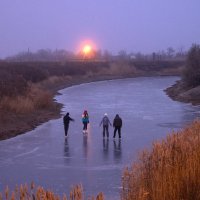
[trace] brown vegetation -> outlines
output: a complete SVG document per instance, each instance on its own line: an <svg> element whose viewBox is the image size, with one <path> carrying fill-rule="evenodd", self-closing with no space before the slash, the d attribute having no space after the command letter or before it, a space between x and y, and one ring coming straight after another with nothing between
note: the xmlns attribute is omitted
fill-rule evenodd
<svg viewBox="0 0 200 200"><path fill-rule="evenodd" d="M50 190L47 190L40 186L39 187L35 187L34 183L31 183L30 189L27 184L23 185L22 184L19 188L17 185L14 191L10 191L8 187L6 187L5 191L1 193L0 194L0 200L4 200L2 199L9 200L54 200L87 200L85 199L92 200L104 200L104 195L101 193L99 193L95 198L94 196L86 198L84 194L84 193L83 189L81 185L74 186L71 190L69 196L68 196L65 194L61 197Z"/></svg>
<svg viewBox="0 0 200 200"><path fill-rule="evenodd" d="M90 72L94 74L100 71L104 68L109 68L108 63L85 62L68 62L64 63L56 62L23 62L25 63L14 62L10 63L6 62L0 62L0 96L10 96L23 95L26 91L30 82L33 83L37 83L45 80L53 76L61 77L66 76L83 76Z"/></svg>
<svg viewBox="0 0 200 200"><path fill-rule="evenodd" d="M24 95L29 87L29 83L38 83L44 81L53 77L60 77L58 78L68 77L72 78L77 76L82 77L106 75L112 76L141 75L148 75L148 73L151 75L155 75L164 73L165 76L167 71L172 70L174 74L179 73L179 69L183 64L183 62L177 61L156 61L158 62L150 61L132 61L100 62L79 61L75 62L69 62L20 62L0 62L0 96L11 96ZM177 71L174 70L177 69Z"/></svg>
<svg viewBox="0 0 200 200"><path fill-rule="evenodd" d="M122 194L122 200L170 200L168 199L175 200L185 199L190 200L196 200L200 199L200 127L200 121L195 121L193 124L181 131L168 135L166 139L159 142L154 143L151 150L144 150L141 154L137 162L132 165L131 167L124 170L122 182L123 187Z"/></svg>
<svg viewBox="0 0 200 200"><path fill-rule="evenodd" d="M173 76L180 76L184 67L185 63L185 61L178 61L174 60L170 61L164 60L159 60L155 61L131 61L130 64L135 66L138 74L148 76L164 75Z"/></svg>
<svg viewBox="0 0 200 200"><path fill-rule="evenodd" d="M52 101L53 95L49 93L51 92L45 91L37 87L31 84L24 95L17 95L16 97L4 96L0 101L0 109L1 111L10 112L17 114L26 114L34 111L38 109L46 109L52 107Z"/></svg>

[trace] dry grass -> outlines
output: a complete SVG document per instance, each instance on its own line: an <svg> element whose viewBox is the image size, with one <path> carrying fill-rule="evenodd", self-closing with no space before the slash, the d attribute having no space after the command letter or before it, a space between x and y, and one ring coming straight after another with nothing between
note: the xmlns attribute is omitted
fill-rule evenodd
<svg viewBox="0 0 200 200"><path fill-rule="evenodd" d="M22 96L10 97L7 96L2 98L0 102L0 109L8 112L12 112L18 114L24 113L22 114L24 114L32 112L35 110L40 109L44 109L52 107L53 103L52 102L53 95L49 92L41 89L41 88L34 86L36 85L31 85L29 89L26 94Z"/></svg>
<svg viewBox="0 0 200 200"><path fill-rule="evenodd" d="M78 185L73 187L72 188L68 197L65 193L61 198L59 195L54 194L54 192L50 190L47 190L42 187L36 187L33 182L31 185L29 188L27 184L26 184L19 187L17 185L14 191L10 191L8 187L6 187L4 192L0 193L0 200L45 200L87 200L85 199L92 200L104 200L104 197L102 193L100 193L95 197L88 198L84 197L84 193L82 185Z"/></svg>
<svg viewBox="0 0 200 200"><path fill-rule="evenodd" d="M137 69L133 66L131 66L127 63L125 62L115 62L117 63L112 63L110 66L109 71L107 73L111 75L126 75L135 74L136 70Z"/></svg>
<svg viewBox="0 0 200 200"><path fill-rule="evenodd" d="M34 106L32 100L30 98L23 96L19 96L14 98L8 97L3 97L0 103L0 107L2 111L3 110L10 112L19 113L25 113L32 112L34 110Z"/></svg>
<svg viewBox="0 0 200 200"><path fill-rule="evenodd" d="M190 200L200 200L200 121L195 121L192 125L179 132L171 134L164 140L160 142L155 142L151 150L144 150L139 157L138 162L134 163L131 167L124 170L122 181L123 190L121 199L124 200Z"/></svg>
<svg viewBox="0 0 200 200"><path fill-rule="evenodd" d="M46 79L36 84L35 85L40 88L45 89L50 89L58 87L61 85L65 84L66 83L70 83L72 81L72 77L70 76L53 76L49 77Z"/></svg>
<svg viewBox="0 0 200 200"><path fill-rule="evenodd" d="M30 100L31 98L31 100L33 103L35 109L41 109L50 108L52 106L52 102L53 96L49 91L39 88L41 87L35 86L34 84L30 86L30 89L27 95Z"/></svg>

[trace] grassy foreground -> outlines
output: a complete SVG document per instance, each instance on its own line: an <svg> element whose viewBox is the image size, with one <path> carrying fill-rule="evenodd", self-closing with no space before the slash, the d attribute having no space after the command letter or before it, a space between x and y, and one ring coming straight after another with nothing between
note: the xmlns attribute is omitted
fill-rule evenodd
<svg viewBox="0 0 200 200"><path fill-rule="evenodd" d="M93 196L86 198L85 199L83 189L81 185L74 186L71 190L69 196L68 196L65 194L61 197L55 194L51 191L50 190L46 190L42 187L35 187L34 183L31 183L30 189L26 184L19 187L17 185L14 191L9 191L9 190L8 186L3 193L0 193L0 200L4 200L2 199L9 200L53 200L85 200L83 199L92 200L104 200L104 198L103 193L99 193L96 197L94 196Z"/></svg>
<svg viewBox="0 0 200 200"><path fill-rule="evenodd" d="M123 188L122 193L122 200L200 200L200 121L195 121L188 127L178 132L175 132L170 135L168 135L166 139L159 142L154 142L151 150L145 150L141 153L137 162L133 164L130 168L126 168L123 174L122 183Z"/></svg>

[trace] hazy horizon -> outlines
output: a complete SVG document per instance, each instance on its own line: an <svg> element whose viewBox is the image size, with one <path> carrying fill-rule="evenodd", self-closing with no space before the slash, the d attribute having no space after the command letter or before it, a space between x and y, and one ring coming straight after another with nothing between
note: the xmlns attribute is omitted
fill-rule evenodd
<svg viewBox="0 0 200 200"><path fill-rule="evenodd" d="M57 1L53 0L41 0L43 1L27 0L14 1L10 0L1 0L0 5L0 10L1 14L0 21L1 28L0 35L0 59L20 52L29 50L34 52L40 49L64 49L70 51L77 52L81 43L86 40L92 41L95 45L96 49L107 50L115 54L121 50L129 52L139 52L149 53L155 51L164 50L170 47L186 50L194 43L200 43L200 1L196 0L183 0L167 1L151 0L147 2L143 0L127 0L121 1L107 0L99 0L95 1L89 0L82 1L78 0L71 1L61 0Z"/></svg>

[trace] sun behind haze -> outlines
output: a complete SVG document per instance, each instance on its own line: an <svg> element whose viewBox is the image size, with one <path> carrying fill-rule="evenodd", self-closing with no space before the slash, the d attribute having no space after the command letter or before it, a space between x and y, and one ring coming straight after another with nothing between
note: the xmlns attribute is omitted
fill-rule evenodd
<svg viewBox="0 0 200 200"><path fill-rule="evenodd" d="M97 46L95 42L94 41L90 39L85 39L87 40L82 40L82 42L80 42L78 46L79 46L77 50L79 50L76 52L79 52L82 57L85 58L89 59L93 58L94 55L97 50Z"/></svg>
<svg viewBox="0 0 200 200"><path fill-rule="evenodd" d="M83 49L82 50L85 55L87 55L91 53L92 51L92 49L91 45L87 44L83 47Z"/></svg>

